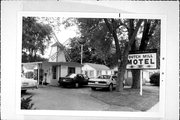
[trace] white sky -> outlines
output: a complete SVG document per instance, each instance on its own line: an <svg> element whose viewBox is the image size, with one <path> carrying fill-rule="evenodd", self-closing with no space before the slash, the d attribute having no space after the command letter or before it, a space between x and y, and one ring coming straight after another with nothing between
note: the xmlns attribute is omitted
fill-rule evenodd
<svg viewBox="0 0 180 120"><path fill-rule="evenodd" d="M75 37L79 35L78 32L78 28L75 26L71 26L71 27L64 29L65 28L61 28L61 31L57 32L58 31L54 31L56 35L56 36L61 44L65 45L68 41L69 38L71 38ZM52 37L51 42L53 42L49 45L48 49L45 50L45 55L42 57L48 58L50 54L51 49L51 45L55 43L55 41Z"/></svg>

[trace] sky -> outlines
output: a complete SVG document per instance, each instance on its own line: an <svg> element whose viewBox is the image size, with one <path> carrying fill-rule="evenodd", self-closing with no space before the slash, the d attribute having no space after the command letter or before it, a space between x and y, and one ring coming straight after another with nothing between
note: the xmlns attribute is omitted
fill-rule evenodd
<svg viewBox="0 0 180 120"><path fill-rule="evenodd" d="M61 31L55 31L54 29L54 33L56 34L56 36L61 44L66 45L68 43L68 39L75 37L79 35L78 33L78 29L77 26L72 26L65 29L64 26L63 28L62 26ZM45 55L42 57L48 58L51 50L51 45L55 43L55 41L52 37L51 42L51 43L48 48L48 49L45 50Z"/></svg>

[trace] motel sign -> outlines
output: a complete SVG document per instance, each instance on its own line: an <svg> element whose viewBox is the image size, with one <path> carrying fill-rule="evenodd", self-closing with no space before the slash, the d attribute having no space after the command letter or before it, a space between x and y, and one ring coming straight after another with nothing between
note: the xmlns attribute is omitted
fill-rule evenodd
<svg viewBox="0 0 180 120"><path fill-rule="evenodd" d="M129 54L128 57L128 63L126 67L128 69L156 69L157 64L156 59L156 54L155 52L153 53L145 53Z"/></svg>

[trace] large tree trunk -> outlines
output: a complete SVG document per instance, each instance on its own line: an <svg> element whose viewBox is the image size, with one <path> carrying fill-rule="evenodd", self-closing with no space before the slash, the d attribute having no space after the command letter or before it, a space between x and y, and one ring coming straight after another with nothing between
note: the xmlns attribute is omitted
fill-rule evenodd
<svg viewBox="0 0 180 120"><path fill-rule="evenodd" d="M151 36L152 36L153 33L157 24L158 24L158 22L156 19L153 25L151 27L151 21L145 20L144 21L144 28L142 37L140 46L139 47L139 51L145 51L147 48L147 46ZM132 88L137 89L141 88L140 87L140 70L136 69L137 70L131 70L133 79L132 78L133 82L132 80L133 84L132 82ZM132 51L136 51L138 49L135 43L131 46Z"/></svg>
<svg viewBox="0 0 180 120"><path fill-rule="evenodd" d="M121 54L121 50L122 50L120 47L118 38L116 32L116 28L115 30L113 26L112 28L114 21L114 19L112 19L112 27L111 24L107 21L109 20L105 19L104 20L109 30L112 34L115 42L116 50L116 54L118 58L118 76L117 80L116 89L117 92L121 92L123 91L123 87L124 75L126 70L126 66L128 61L128 57L129 51L131 47L134 42L136 36L140 26L143 20L139 20L135 29L129 38L129 42L126 42L125 47L123 51L123 54Z"/></svg>
<svg viewBox="0 0 180 120"><path fill-rule="evenodd" d="M137 70L131 70L132 74L132 88L135 89L139 89L140 87L140 70L136 69Z"/></svg>
<svg viewBox="0 0 180 120"><path fill-rule="evenodd" d="M123 69L123 66L126 66L125 64L127 63L123 63L125 65L120 64L118 66L118 78L116 88L117 93L118 92L122 92L123 90L123 86L124 76L126 69L125 67Z"/></svg>
<svg viewBox="0 0 180 120"><path fill-rule="evenodd" d="M143 51L146 50L147 44L149 39L148 38L148 34L150 27L150 23L147 23L147 20L144 20L144 29L142 37L141 42L139 49L139 50ZM131 70L132 74L132 86L130 86L134 89L140 89L140 70L138 69L133 69ZM135 40L131 47L131 51L135 51L138 50L137 45L136 47L136 42Z"/></svg>

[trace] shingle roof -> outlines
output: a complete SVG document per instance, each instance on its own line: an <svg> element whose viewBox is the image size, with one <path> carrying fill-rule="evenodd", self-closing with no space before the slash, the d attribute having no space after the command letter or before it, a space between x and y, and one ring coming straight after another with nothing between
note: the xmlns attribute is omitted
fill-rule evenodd
<svg viewBox="0 0 180 120"><path fill-rule="evenodd" d="M88 63L84 63L84 66L86 64L92 67L97 70L110 70L110 68L104 65L100 64Z"/></svg>

